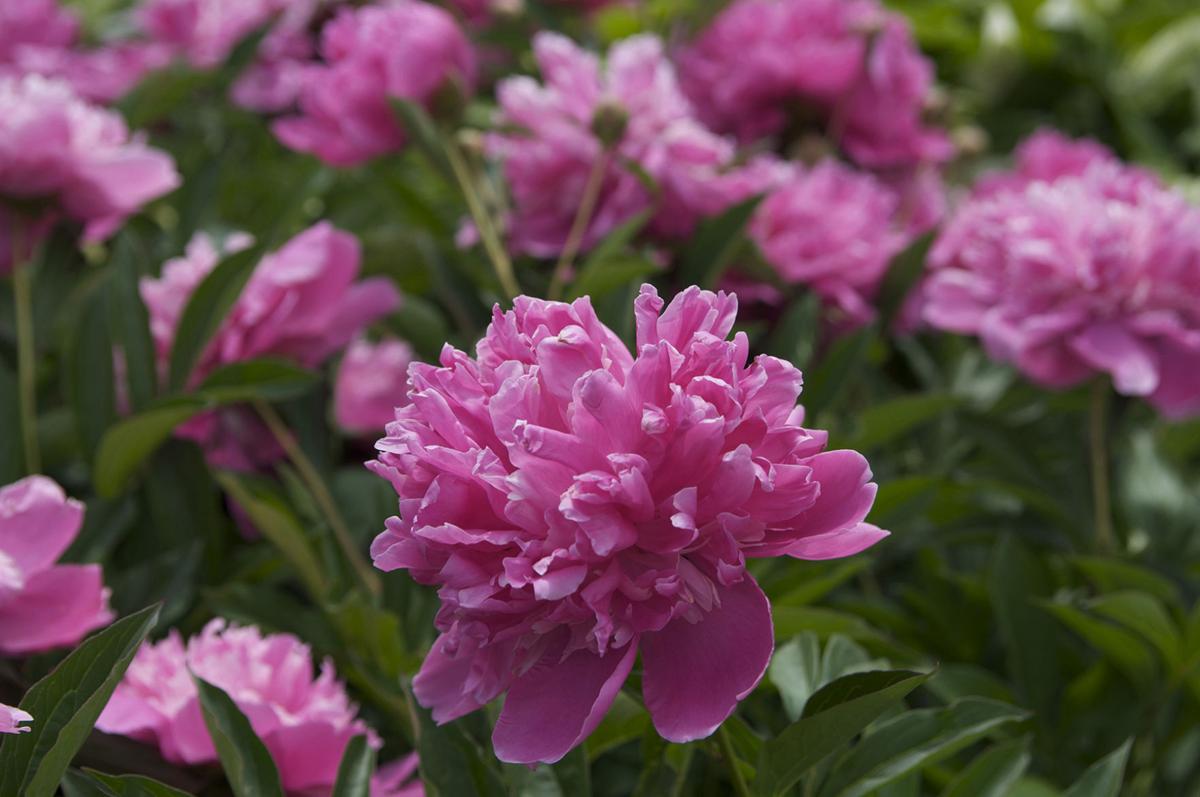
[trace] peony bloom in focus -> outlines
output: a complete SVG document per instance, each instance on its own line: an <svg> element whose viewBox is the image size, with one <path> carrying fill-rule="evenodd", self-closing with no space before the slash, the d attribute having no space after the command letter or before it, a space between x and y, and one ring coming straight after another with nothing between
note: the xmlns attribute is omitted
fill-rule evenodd
<svg viewBox="0 0 1200 797"><path fill-rule="evenodd" d="M79 534L85 509L81 503L68 498L54 481L44 476L31 476L0 489L0 655L22 655L75 644L90 632L111 622L113 617L108 607L108 592L103 586L101 566L93 564L57 564L59 558Z"/></svg>
<svg viewBox="0 0 1200 797"><path fill-rule="evenodd" d="M475 57L468 40L451 15L442 8L417 0L391 0L370 7L342 9L322 31L320 51L325 63L311 65L303 74L299 100L300 115L277 120L272 129L287 147L312 154L335 166L352 166L401 148L406 138L389 100L399 97L431 107L439 92L468 90L475 81Z"/></svg>
<svg viewBox="0 0 1200 797"><path fill-rule="evenodd" d="M315 675L310 648L290 634L262 635L256 628L234 626L216 618L185 644L176 630L158 644L143 643L96 724L98 730L155 744L168 762L192 765L217 761L217 754L203 719L193 675L225 691L245 715L271 755L279 771L282 785L289 793L325 794L334 783L345 747L353 737L367 733L373 747L380 745L374 734L360 718L328 659ZM371 790L376 797L399 794L399 784L380 779ZM395 780L397 772L388 773L386 766L379 774Z"/></svg>
<svg viewBox="0 0 1200 797"><path fill-rule="evenodd" d="M356 434L380 433L393 418L395 406L406 401L408 367L415 357L411 347L403 341L390 339L374 343L361 338L348 347L339 368L334 393L334 410L336 421L343 429Z"/></svg>
<svg viewBox="0 0 1200 797"><path fill-rule="evenodd" d="M694 118L691 106L678 87L674 68L664 56L661 40L651 35L634 36L613 45L603 69L597 58L558 33L541 32L534 37L533 48L544 82L523 75L503 80L497 90L500 112L498 127L515 131L491 134L486 141L489 154L501 160L514 205L508 232L514 249L539 257L553 256L563 248L594 163L607 157L600 197L583 239L583 250L593 246L615 227L648 209L657 207L649 231L662 237L679 238L690 233L699 219L761 192L783 176L782 166L761 158L741 167L734 141L713 134ZM631 162L653 178L662 192L657 199L641 180L623 161Z"/></svg>
<svg viewBox="0 0 1200 797"><path fill-rule="evenodd" d="M66 83L33 75L20 78L0 77L0 202L43 202L50 217L61 214L84 224L84 240L93 241L106 237L144 204L173 190L181 182L170 156L147 146L142 138L130 135L120 115L83 102Z"/></svg>
<svg viewBox="0 0 1200 797"><path fill-rule="evenodd" d="M1032 380L1053 388L1069 387L1099 374L1109 374L1118 393L1143 397L1167 416L1182 417L1200 412L1200 211L1143 171L1123 165L1095 142L1072 142L1054 133L1041 133L1020 147L1016 172L987 179L946 226L930 254L930 274L923 291L922 316L932 327L979 336L992 357L1013 363Z"/></svg>
<svg viewBox="0 0 1200 797"><path fill-rule="evenodd" d="M20 725L20 723L33 721L33 717L25 711L4 704L0 704L0 733L17 734L28 732L32 729L30 727Z"/></svg>
<svg viewBox="0 0 1200 797"><path fill-rule="evenodd" d="M460 717L506 694L492 740L500 760L523 763L556 761L595 730L641 653L644 701L661 736L682 743L710 735L758 684L774 651L770 603L745 567L748 557L838 558L860 552L887 534L864 521L876 491L866 459L854 451L824 451L827 433L802 427L801 373L788 362L762 355L749 362L746 334L727 340L738 308L735 296L688 288L666 307L653 288L645 285L635 303L637 355L597 318L587 298L566 304L521 297L507 314L497 309L475 358L447 346L439 367L415 363L410 370L410 405L398 409L371 467L397 489L400 511L371 547L376 566L383 570L407 569L418 583L438 586L442 605L436 623L441 633L412 684L417 698L440 723Z"/></svg>
<svg viewBox="0 0 1200 797"><path fill-rule="evenodd" d="M909 238L897 220L899 201L897 194L867 173L857 172L834 161L826 161L811 169L802 171L768 196L759 207L751 225L750 234L765 258L786 282L808 285L826 304L837 308L851 324L860 325L875 316L872 302L893 257L903 249Z"/></svg>

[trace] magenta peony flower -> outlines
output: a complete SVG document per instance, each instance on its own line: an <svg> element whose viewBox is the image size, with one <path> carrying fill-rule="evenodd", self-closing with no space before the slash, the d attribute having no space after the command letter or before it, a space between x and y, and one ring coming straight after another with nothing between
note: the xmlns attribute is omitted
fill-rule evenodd
<svg viewBox="0 0 1200 797"><path fill-rule="evenodd" d="M658 183L662 193L650 231L665 237L686 237L700 217L717 213L730 205L762 191L781 176L780 166L764 159L739 168L734 141L714 135L697 122L657 38L646 34L625 39L612 47L603 71L597 58L559 34L544 32L535 35L533 47L545 83L523 76L504 79L497 90L500 107L499 127L514 129L487 137L487 151L502 161L514 206L509 232L514 249L543 258L561 251L577 212L577 205L596 161L608 158L601 195L582 242L585 250L614 228L655 204L655 198L626 162L635 164ZM605 156L604 127L616 151Z"/></svg>
<svg viewBox="0 0 1200 797"><path fill-rule="evenodd" d="M403 341L389 339L374 343L361 339L349 345L340 365L334 391L334 413L338 424L344 429L356 434L379 433L394 417L395 406L406 402L408 368L414 357L411 347Z"/></svg>
<svg viewBox="0 0 1200 797"><path fill-rule="evenodd" d="M303 75L299 103L301 114L276 121L273 130L287 147L312 154L335 166L352 166L403 147L405 135L388 100L401 97L429 107L442 90L462 91L473 86L476 62L470 44L450 14L437 6L416 0L391 0L370 7L343 10L322 30L321 53L325 63L311 65Z"/></svg>
<svg viewBox="0 0 1200 797"><path fill-rule="evenodd" d="M144 204L176 188L180 181L169 155L147 147L140 137L131 137L120 115L83 102L66 83L32 75L20 79L0 77L0 202L45 202L49 214L59 213L83 223L85 240L103 239Z"/></svg>
<svg viewBox="0 0 1200 797"><path fill-rule="evenodd" d="M196 67L206 69L215 67L224 62L243 39L267 25L274 16L288 7L290 0L143 0L138 10L138 20L141 27L152 40L168 47Z"/></svg>
<svg viewBox="0 0 1200 797"><path fill-rule="evenodd" d="M190 765L217 761L216 751L203 719L193 675L223 689L245 715L273 757L284 788L290 793L325 794L333 784L346 746L353 737L367 733L373 747L380 745L374 734L360 718L328 659L315 677L310 648L290 634L262 635L256 628L231 625L216 618L185 645L176 630L158 644L144 643L95 725L99 730L156 744L164 758L173 763ZM399 793L385 779L372 792L378 797Z"/></svg>
<svg viewBox="0 0 1200 797"><path fill-rule="evenodd" d="M475 358L447 346L439 367L415 363L410 370L410 405L398 409L371 468L391 482L400 497L400 512L371 546L375 565L385 571L406 568L417 582L440 586L439 636L413 683L416 697L440 723L456 719L507 693L493 736L496 755L506 762L555 762L596 728L641 652L645 703L661 736L682 743L710 735L762 678L773 649L770 605L746 567L747 557L839 558L864 550L887 534L864 521L876 491L866 459L854 451L824 451L827 433L802 428L803 410L796 406L802 375L789 363L764 355L747 364L748 340L743 332L726 341L736 316L736 297L688 288L666 307L649 285L635 301L637 356L598 320L586 297L569 305L521 297L509 313L497 311Z"/></svg>
<svg viewBox="0 0 1200 797"><path fill-rule="evenodd" d="M1200 412L1200 211L1143 171L1126 167L1092 142L1071 142L1045 132L1031 139L1019 152L1017 173L987 180L946 226L930 255L931 274L923 292L922 318L934 327L979 336L993 357L1013 363L1032 380L1051 387L1068 387L1100 373L1111 375L1117 392L1144 397L1167 416L1182 417Z"/></svg>
<svg viewBox="0 0 1200 797"><path fill-rule="evenodd" d="M905 247L909 237L898 224L899 196L869 174L857 172L832 160L805 171L797 170L795 177L767 197L752 220L750 233L765 258L785 281L804 284L841 312L852 325L860 325L874 317L872 302L893 257Z"/></svg>
<svg viewBox="0 0 1200 797"><path fill-rule="evenodd" d="M82 504L67 497L55 482L43 476L31 476L0 489L0 655L26 654L77 643L89 632L112 621L113 616L108 607L108 592L103 585L100 565L56 564L59 558L78 535L82 524L84 508Z"/></svg>
<svg viewBox="0 0 1200 797"><path fill-rule="evenodd" d="M28 732L32 729L30 727L20 725L20 723L33 721L33 717L26 712L17 708L0 704L0 733L17 734Z"/></svg>
<svg viewBox="0 0 1200 797"><path fill-rule="evenodd" d="M78 37L79 21L73 13L59 6L57 0L5 0L0 7L0 64L11 63L17 58L20 50L29 45L56 48L67 48L74 45Z"/></svg>

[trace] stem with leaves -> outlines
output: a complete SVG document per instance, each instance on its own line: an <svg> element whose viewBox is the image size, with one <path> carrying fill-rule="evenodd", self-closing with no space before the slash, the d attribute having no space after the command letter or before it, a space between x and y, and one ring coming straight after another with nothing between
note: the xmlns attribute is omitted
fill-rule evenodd
<svg viewBox="0 0 1200 797"><path fill-rule="evenodd" d="M11 240L13 270L12 274L17 344L18 388L21 430L26 468L29 474L40 473L41 464L37 433L35 332L33 316L32 280L33 260L23 256L20 220L14 221Z"/></svg>
<svg viewBox="0 0 1200 797"><path fill-rule="evenodd" d="M609 162L609 150L606 149L599 153L590 170L577 211L563 248L555 267L549 287L547 298L553 301L561 299L564 287L574 261L581 247L584 237L591 222L603 185Z"/></svg>
<svg viewBox="0 0 1200 797"><path fill-rule="evenodd" d="M1095 543L1098 552L1111 553L1117 548L1112 523L1112 512L1110 490L1107 436L1109 387L1105 380L1099 378L1092 384L1089 412L1089 436Z"/></svg>
<svg viewBox="0 0 1200 797"><path fill-rule="evenodd" d="M516 278L512 263L489 214L478 192L470 171L459 147L455 141L447 141L444 147L445 153L451 169L467 204L469 212L474 222L484 248L488 255L499 282L508 299L512 300L522 292Z"/></svg>
<svg viewBox="0 0 1200 797"><path fill-rule="evenodd" d="M740 797L751 797L751 792L739 765L739 760L734 749L731 736L723 723L718 729L718 739L722 753L725 759L736 794Z"/></svg>

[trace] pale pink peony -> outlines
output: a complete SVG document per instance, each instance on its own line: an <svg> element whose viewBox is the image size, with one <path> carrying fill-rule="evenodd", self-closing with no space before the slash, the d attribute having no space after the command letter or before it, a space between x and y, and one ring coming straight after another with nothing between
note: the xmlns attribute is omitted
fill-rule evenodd
<svg viewBox="0 0 1200 797"><path fill-rule="evenodd" d="M20 723L33 721L33 717L23 710L0 703L0 733L17 734L28 732L33 729L26 726L22 726Z"/></svg>
<svg viewBox="0 0 1200 797"><path fill-rule="evenodd" d="M379 434L393 418L395 407L406 401L408 367L414 359L412 348L402 340L388 339L375 343L360 338L348 347L339 368L334 393L334 412L337 422L343 429L356 434Z"/></svg>
<svg viewBox="0 0 1200 797"><path fill-rule="evenodd" d="M152 40L168 47L195 67L207 69L217 66L224 62L242 40L268 24L275 16L288 7L290 0L143 0L137 13L140 26Z"/></svg>
<svg viewBox="0 0 1200 797"><path fill-rule="evenodd" d="M764 200L751 224L750 234L765 258L786 282L805 284L853 325L860 325L874 317L873 301L892 258L902 250L909 240L898 219L899 196L868 173L857 172L834 161L826 161L811 169L797 171L794 177Z"/></svg>
<svg viewBox="0 0 1200 797"><path fill-rule="evenodd" d="M514 249L539 257L553 256L563 248L594 163L607 157L600 197L582 241L588 249L623 222L652 207L657 209L649 227L652 233L672 239L688 235L702 216L719 213L730 205L759 193L780 177L780 166L762 158L740 167L734 142L711 133L695 119L658 38L646 34L625 39L612 48L603 69L598 58L557 33L541 32L532 43L544 83L525 76L507 78L498 86L499 127L513 129L488 136L487 152L501 161L514 206L508 232ZM608 154L596 128L616 128L614 151ZM629 163L648 174L658 185L662 196L657 199Z"/></svg>
<svg viewBox="0 0 1200 797"><path fill-rule="evenodd" d="M1167 416L1182 417L1200 412L1200 210L1144 172L1125 166L1093 143L1075 143L1043 133L1021 148L1017 174L988 179L946 226L930 254L931 274L922 294L924 320L937 328L979 336L992 356L1012 363L1033 380L1056 389L1074 385L1098 374L1109 374L1118 393L1144 397ZM1060 164L1046 156L1056 151L1064 156Z"/></svg>
<svg viewBox="0 0 1200 797"><path fill-rule="evenodd" d="M0 201L42 202L50 216L61 214L81 222L88 242L104 238L146 203L174 189L181 182L169 155L148 147L140 137L130 135L120 115L82 101L66 83L31 74L20 79L0 77Z"/></svg>
<svg viewBox="0 0 1200 797"><path fill-rule="evenodd" d="M835 558L858 553L887 534L863 521L876 495L868 463L855 451L824 451L827 433L802 428L801 373L789 363L764 355L747 363L749 343L743 332L728 340L738 305L735 296L688 288L666 307L653 288L645 285L635 303L637 355L598 320L587 298L566 305L520 296L509 313L497 309L475 358L447 346L439 367L415 363L410 370L410 405L398 409L372 470L390 480L400 497L400 512L371 546L375 565L385 571L406 568L417 582L440 587L439 636L413 683L415 695L439 723L456 719L507 693L493 736L496 755L505 762L555 762L596 728L641 653L644 701L661 736L681 743L710 735L757 685L774 650L770 605L746 567L747 557Z"/></svg>
<svg viewBox="0 0 1200 797"><path fill-rule="evenodd" d="M108 607L108 592L103 586L101 566L93 564L57 564L58 560L78 535L83 521L84 505L67 497L55 482L45 476L31 476L0 489L0 655L22 655L77 643L89 632L110 622L114 618Z"/></svg>
<svg viewBox="0 0 1200 797"><path fill-rule="evenodd" d="M156 744L164 758L173 763L193 765L217 761L216 751L203 719L193 675L225 691L246 716L276 763L284 789L293 794L329 794L347 743L356 736L366 734L374 747L380 744L374 734L357 715L357 708L350 700L330 661L323 662L317 675L308 646L291 634L261 634L256 628L234 626L216 618L185 644L176 630L157 644L147 642L141 647L96 724L98 730ZM383 781L371 792L378 797L397 793Z"/></svg>
<svg viewBox="0 0 1200 797"><path fill-rule="evenodd" d="M335 166L351 166L402 148L406 139L390 101L399 97L431 107L438 93L470 90L475 78L475 57L468 40L448 11L418 0L391 0L377 5L343 10L322 30L321 53L324 63L311 65L304 71L299 99L300 115L279 119L272 128L281 141L290 148L310 153Z"/></svg>

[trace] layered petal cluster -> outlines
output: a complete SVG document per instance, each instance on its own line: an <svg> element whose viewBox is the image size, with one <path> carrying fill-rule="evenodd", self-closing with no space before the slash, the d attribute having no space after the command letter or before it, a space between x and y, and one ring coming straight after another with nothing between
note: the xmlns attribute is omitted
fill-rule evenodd
<svg viewBox="0 0 1200 797"><path fill-rule="evenodd" d="M1017 172L988 179L947 225L930 253L931 274L923 292L922 318L936 328L979 336L993 357L1013 363L1032 380L1051 387L1068 387L1101 373L1110 375L1117 392L1145 398L1167 416L1180 417L1200 413L1200 210L1141 170L1126 167L1094 142L1073 142L1045 132L1031 139L1019 152Z"/></svg>
<svg viewBox="0 0 1200 797"><path fill-rule="evenodd" d="M58 560L81 531L84 508L81 503L67 498L60 486L44 476L31 476L0 489L0 654L21 655L75 644L91 631L113 620L99 565L59 564Z"/></svg>
<svg viewBox="0 0 1200 797"><path fill-rule="evenodd" d="M27 726L22 726L21 723L33 721L33 717L23 710L0 703L0 733L15 734L27 732L32 729Z"/></svg>
<svg viewBox="0 0 1200 797"><path fill-rule="evenodd" d="M637 354L598 320L587 298L566 304L521 297L509 313L496 312L474 358L447 346L438 365L411 366L409 405L398 409L371 467L399 493L399 512L371 547L376 566L386 571L404 568L419 582L440 587L439 636L413 683L415 694L439 722L451 721L506 693L493 738L496 755L508 762L556 761L595 729L641 653L643 694L657 730L666 738L680 743L710 735L759 681L774 650L770 605L746 568L747 557L835 558L860 552L887 534L864 521L876 491L866 459L854 451L825 451L826 433L802 427L801 374L791 364L765 355L748 362L748 339L740 332L728 341L738 307L735 296L687 288L667 306L648 285L636 300Z"/></svg>
<svg viewBox="0 0 1200 797"><path fill-rule="evenodd" d="M312 154L335 166L352 166L402 147L406 139L390 100L407 99L431 108L439 93L460 94L472 87L475 77L475 56L470 44L450 13L434 5L418 0L392 0L360 8L344 8L322 29L320 51L323 63L315 63L304 70L299 100L300 114L278 120L272 129L286 146Z"/></svg>
<svg viewBox="0 0 1200 797"><path fill-rule="evenodd" d="M389 338L375 343L360 338L348 347L339 368L334 391L334 412L337 423L344 429L356 434L380 433L394 417L395 407L407 402L407 378L409 365L415 360L413 350L406 342Z"/></svg>
<svg viewBox="0 0 1200 797"><path fill-rule="evenodd" d="M45 203L51 215L61 214L83 223L86 240L98 240L108 235L144 204L174 189L181 182L170 156L147 146L141 137L131 136L120 115L85 102L64 82L33 75L17 78L0 76L0 202Z"/></svg>
<svg viewBox="0 0 1200 797"><path fill-rule="evenodd" d="M137 11L137 17L141 28L151 39L170 48L172 52L184 58L193 66L208 69L222 64L242 40L270 22L274 16L288 7L291 0L143 0Z"/></svg>
<svg viewBox="0 0 1200 797"><path fill-rule="evenodd" d="M892 259L910 239L897 216L901 206L899 195L868 173L859 172L833 161L825 161L813 168L800 171L765 199L754 218L749 232L768 263L772 265L785 281L806 285L853 325L865 323L874 316L872 302Z"/></svg>
<svg viewBox="0 0 1200 797"><path fill-rule="evenodd" d="M717 131L735 133L743 142L781 133L800 124L817 122L861 166L889 168L947 159L952 151L946 134L923 123L923 115L933 81L933 65L919 51L903 18L885 11L876 0L738 0L723 11L679 57L682 84L705 122Z"/></svg>
<svg viewBox="0 0 1200 797"><path fill-rule="evenodd" d="M557 33L543 32L536 35L532 47L544 81L525 76L506 78L496 89L501 111L497 122L502 131L487 137L487 152L501 161L514 206L508 230L513 248L541 258L559 253L565 244L594 165L602 161L603 177L598 202L583 236L583 249L590 247L623 222L653 207L656 212L649 226L652 233L673 239L689 234L699 218L716 213L765 189L783 176L784 167L762 158L745 167L738 162L735 141L712 133L696 120L658 38L642 34L614 44L603 67L598 58ZM656 197L636 169L655 179L660 195Z"/></svg>
<svg viewBox="0 0 1200 797"><path fill-rule="evenodd" d="M159 643L143 643L95 726L103 732L127 736L157 745L164 758L173 763L198 764L217 761L217 753L203 719L193 675L224 690L246 716L276 763L284 789L290 793L325 794L334 783L344 749L353 737L366 733L374 747L379 742L358 715L330 661L325 661L315 673L310 649L297 637L287 634L263 635L254 627L238 627L218 618L185 643L176 630ZM376 788L373 793L380 796L398 793L393 789Z"/></svg>

